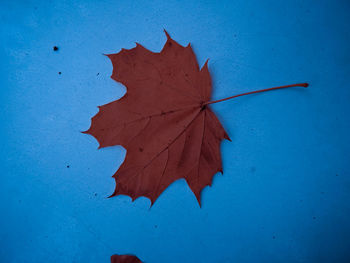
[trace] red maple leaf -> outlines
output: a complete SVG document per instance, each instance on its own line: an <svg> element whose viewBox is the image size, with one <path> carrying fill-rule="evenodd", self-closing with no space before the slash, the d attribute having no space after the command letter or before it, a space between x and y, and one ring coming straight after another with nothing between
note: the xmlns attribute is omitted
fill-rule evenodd
<svg viewBox="0 0 350 263"><path fill-rule="evenodd" d="M213 176L218 172L223 173L220 149L220 142L224 139L231 140L208 104L210 104L240 96L263 91L294 86L306 86L306 84L298 84L279 87L237 95L217 101L210 101L212 86L207 61L200 70L194 53L190 45L184 47L175 42L166 31L167 39L166 43L160 53L151 52L137 43L135 48L129 50L123 49L118 53L108 55L113 65L112 79L125 85L128 92L120 99L99 107L99 111L92 119L91 127L85 133L93 135L99 142L99 148L117 145L122 145L127 151L125 160L118 170L113 176L116 182L115 192L110 196L123 195L128 195L134 200L141 196L149 198L152 205L161 193L172 183L177 179L184 178L200 203L200 193L205 186L211 185Z"/></svg>
<svg viewBox="0 0 350 263"><path fill-rule="evenodd" d="M116 254L111 256L111 263L142 263L136 256L132 255L116 255Z"/></svg>

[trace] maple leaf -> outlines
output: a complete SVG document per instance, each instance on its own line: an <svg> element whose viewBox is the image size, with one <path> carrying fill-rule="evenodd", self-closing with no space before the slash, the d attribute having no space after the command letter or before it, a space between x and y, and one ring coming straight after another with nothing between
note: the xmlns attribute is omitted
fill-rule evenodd
<svg viewBox="0 0 350 263"><path fill-rule="evenodd" d="M111 256L111 263L142 263L136 256L132 255L118 255L116 254Z"/></svg>
<svg viewBox="0 0 350 263"><path fill-rule="evenodd" d="M113 66L112 79L123 84L127 90L126 94L120 99L99 107L99 112L92 118L91 127L84 132L95 137L99 143L99 148L117 145L122 145L127 151L126 158L118 170L113 176L116 182L115 191L111 196L122 195L128 195L134 200L141 196L149 198L152 205L161 193L174 181L183 177L201 205L200 195L203 188L211 185L213 176L218 172L223 173L220 149L220 144L223 139L230 139L209 105L243 95L274 89L302 85L306 84L297 84L246 93L215 101L210 101L212 87L207 60L200 70L194 53L190 45L183 47L171 38L165 30L167 40L162 50L158 53L152 52L137 43L135 48L128 50L122 49L118 54L108 54Z"/></svg>

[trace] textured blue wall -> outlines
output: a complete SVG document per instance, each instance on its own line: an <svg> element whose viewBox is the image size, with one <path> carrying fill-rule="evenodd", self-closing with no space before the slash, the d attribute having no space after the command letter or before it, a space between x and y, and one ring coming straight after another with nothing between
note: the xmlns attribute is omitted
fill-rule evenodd
<svg viewBox="0 0 350 263"><path fill-rule="evenodd" d="M350 173L350 136L350 60L349 1L298 0L278 1L245 0L229 1L64 1L2 1L0 5L0 134L2 139L0 150L1 175L0 180L0 261L8 263L73 262L109 262L110 255L117 253L134 253L147 263L211 262L350 262ZM222 144L224 175L215 175L213 187L203 190L203 208L199 208L195 198L183 180L175 182L160 197L150 210L148 199L141 198L132 203L129 197L106 198L114 189L113 174L124 159L125 151L122 147L112 147L97 151L97 142L91 137L78 132L89 128L91 118L97 111L96 107L120 97L125 91L124 87L109 78L112 70L111 62L101 53L112 53L135 46L135 41L154 51L159 51L166 39L162 28L167 29L173 38L183 45L191 42L200 64L209 58L214 84L213 100L261 88L307 81L312 85L308 89L296 88L249 96L212 106L233 140ZM56 45L60 48L56 53L51 49Z"/></svg>

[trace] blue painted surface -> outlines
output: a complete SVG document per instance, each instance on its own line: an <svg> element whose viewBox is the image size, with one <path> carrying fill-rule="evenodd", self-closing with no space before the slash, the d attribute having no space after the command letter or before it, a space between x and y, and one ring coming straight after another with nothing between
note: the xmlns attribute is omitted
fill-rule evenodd
<svg viewBox="0 0 350 263"><path fill-rule="evenodd" d="M309 0L267 1L252 0L224 1L37 1L2 1L0 8L0 124L1 145L0 150L1 174L0 181L0 262L14 262L108 262L112 254L133 253L148 263L181 262L350 262L350 180L349 176L350 116L350 98L349 1L313 1ZM184 181L177 181L162 194L153 207L149 210L149 200L141 198L132 203L129 197L106 198L115 188L111 177L123 160L126 151L119 146L96 151L97 143L92 137L78 132L89 128L91 118L97 111L97 107L123 95L125 88L109 78L112 70L111 62L101 53L114 53L121 49L134 47L135 40L153 51L159 51L166 39L162 28L167 29L173 38L185 46L190 40L201 66L209 56L214 85L213 100L261 88L307 81L312 85L308 89L298 88L253 95L212 106L233 140L222 144L224 176L215 175L213 187L204 189L201 209ZM56 53L51 49L56 45L60 48Z"/></svg>

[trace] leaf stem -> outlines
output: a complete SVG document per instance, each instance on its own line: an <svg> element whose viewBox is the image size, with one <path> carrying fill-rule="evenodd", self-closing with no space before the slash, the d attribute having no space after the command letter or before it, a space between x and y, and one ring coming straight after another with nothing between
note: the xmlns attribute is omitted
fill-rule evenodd
<svg viewBox="0 0 350 263"><path fill-rule="evenodd" d="M299 84L295 84L289 85L281 86L270 88L248 92L232 96L222 99L211 101L209 101L203 104L203 106L206 105L212 104L228 100L241 96L243 96L251 94L263 92L268 91L285 88L294 87L305 87L305 88L309 86L309 84L307 83L297 83Z"/></svg>

